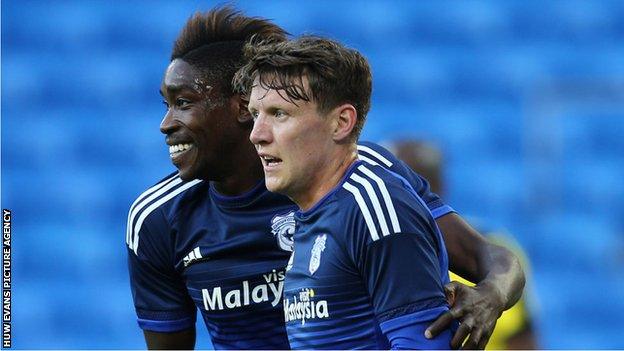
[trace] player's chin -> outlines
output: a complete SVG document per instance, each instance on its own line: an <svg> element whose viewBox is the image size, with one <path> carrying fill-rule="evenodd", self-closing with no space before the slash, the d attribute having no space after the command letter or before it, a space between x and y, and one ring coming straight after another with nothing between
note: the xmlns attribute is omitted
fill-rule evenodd
<svg viewBox="0 0 624 351"><path fill-rule="evenodd" d="M184 181L189 181L197 179L201 179L201 174L200 169L202 168L200 164L200 160L196 159L196 155L191 154L181 158L173 160L173 164L178 170L180 178Z"/></svg>
<svg viewBox="0 0 624 351"><path fill-rule="evenodd" d="M198 179L194 172L184 169L178 169L179 175L182 180L186 182L189 181L196 179Z"/></svg>
<svg viewBox="0 0 624 351"><path fill-rule="evenodd" d="M197 167L193 164L173 164L177 167L180 178L184 181L190 181L201 178Z"/></svg>
<svg viewBox="0 0 624 351"><path fill-rule="evenodd" d="M265 182L267 190L268 190L275 193L284 193L284 188L281 181L278 177L272 176L268 176L266 177L265 178Z"/></svg>

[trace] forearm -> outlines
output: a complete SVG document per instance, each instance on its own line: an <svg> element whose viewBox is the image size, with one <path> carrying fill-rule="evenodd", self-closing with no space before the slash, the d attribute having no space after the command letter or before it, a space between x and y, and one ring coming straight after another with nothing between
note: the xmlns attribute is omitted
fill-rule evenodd
<svg viewBox="0 0 624 351"><path fill-rule="evenodd" d="M477 287L488 288L493 289L500 297L505 310L513 306L521 297L525 283L525 276L518 257L506 248L495 244L487 243L481 250L480 266L480 270L487 272L486 276L481 280L477 282Z"/></svg>
<svg viewBox="0 0 624 351"><path fill-rule="evenodd" d="M437 222L444 237L449 257L449 264L451 271L477 284L477 288L491 290L497 296L503 309L507 309L514 305L521 296L525 281L524 272L516 255L506 248L490 243L459 216L455 212L439 218Z"/></svg>
<svg viewBox="0 0 624 351"><path fill-rule="evenodd" d="M195 327L193 327L188 329L177 332L167 333L144 331L144 334L148 350L192 350L195 346L196 334Z"/></svg>

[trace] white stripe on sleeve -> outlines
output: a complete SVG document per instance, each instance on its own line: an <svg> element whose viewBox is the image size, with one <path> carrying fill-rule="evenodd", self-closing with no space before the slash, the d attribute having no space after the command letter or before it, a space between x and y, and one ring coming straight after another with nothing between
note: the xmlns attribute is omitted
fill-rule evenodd
<svg viewBox="0 0 624 351"><path fill-rule="evenodd" d="M353 194L360 209L363 215L373 241L379 240L379 236L369 210L358 188L346 182L342 185L345 189Z"/></svg>
<svg viewBox="0 0 624 351"><path fill-rule="evenodd" d="M376 151L366 146L361 145L357 145L357 150L359 150L365 152L369 154L388 167L390 167L394 164Z"/></svg>
<svg viewBox="0 0 624 351"><path fill-rule="evenodd" d="M363 161L370 164L375 165L379 165L378 163L367 157L362 155L363 154L358 154L358 158Z"/></svg>
<svg viewBox="0 0 624 351"><path fill-rule="evenodd" d="M362 165L357 168L361 171L376 182L379 187L380 191L382 195L387 209L390 217L394 232L397 233L401 231L400 226L393 202L383 180L380 178L373 172L364 166Z"/></svg>
<svg viewBox="0 0 624 351"><path fill-rule="evenodd" d="M366 179L362 177L357 174L353 173L350 178L359 183L364 187L371 202L375 211L375 213L380 224L380 226L383 236L386 236L390 234L390 232L383 212L377 195L374 190L370 182Z"/></svg>
<svg viewBox="0 0 624 351"><path fill-rule="evenodd" d="M154 210L177 195L191 187L203 181L202 180L196 179L185 184L174 191L166 195L145 209L141 214L136 223L134 227L134 232L135 234L132 248L136 255L137 254L139 239L139 232L145 218Z"/></svg>
<svg viewBox="0 0 624 351"><path fill-rule="evenodd" d="M141 194L132 204L128 213L126 232L126 243L131 247L132 237L132 224L137 213L141 208L145 207L145 204L148 203L161 194L181 182L177 173L173 177L166 179L150 188Z"/></svg>

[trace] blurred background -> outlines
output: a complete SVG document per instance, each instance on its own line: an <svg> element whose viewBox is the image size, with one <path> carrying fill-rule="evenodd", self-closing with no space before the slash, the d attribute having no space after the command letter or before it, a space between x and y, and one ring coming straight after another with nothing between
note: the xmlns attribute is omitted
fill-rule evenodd
<svg viewBox="0 0 624 351"><path fill-rule="evenodd" d="M463 215L476 217L491 227L505 228L523 248L530 263L530 284L527 298L537 339L541 348L624 348L624 167L624 2L618 1L330 1L302 2L280 1L232 2L247 14L271 18L293 34L312 33L330 36L362 51L369 59L375 76L372 108L362 139L383 143L395 139L423 139L439 147L444 156L445 200ZM143 336L136 323L126 271L125 225L128 207L138 194L174 169L158 127L165 110L157 91L175 38L191 13L219 4L212 1L73 1L2 1L2 207L13 210L13 342L15 348L144 348ZM211 347L200 319L198 348Z"/></svg>

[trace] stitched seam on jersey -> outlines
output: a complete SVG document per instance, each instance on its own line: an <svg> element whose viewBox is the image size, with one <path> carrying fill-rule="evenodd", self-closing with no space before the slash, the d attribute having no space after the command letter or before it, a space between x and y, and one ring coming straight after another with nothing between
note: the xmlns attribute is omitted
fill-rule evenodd
<svg viewBox="0 0 624 351"><path fill-rule="evenodd" d="M380 226L383 236L386 236L390 234L390 231L387 223L377 195L370 182L366 179L354 173L353 173L350 178L355 181L362 185L366 191L369 198L372 204Z"/></svg>
<svg viewBox="0 0 624 351"><path fill-rule="evenodd" d="M167 194L145 209L142 213L134 227L135 235L132 249L137 255L138 248L139 236L139 232L144 220L150 213L163 204L181 193L189 188L198 184L202 182L202 180L197 179L183 185L172 192Z"/></svg>
<svg viewBox="0 0 624 351"><path fill-rule="evenodd" d="M358 188L351 184L347 182L343 183L343 187L353 195L363 215L373 241L379 240L379 236L377 230L373 221L369 210Z"/></svg>
<svg viewBox="0 0 624 351"><path fill-rule="evenodd" d="M141 308L137 308L136 310L138 318L147 320L160 321L173 321L193 318L194 314L194 310L188 309L164 310L150 310ZM194 305L191 307L195 307Z"/></svg>
<svg viewBox="0 0 624 351"><path fill-rule="evenodd" d="M414 302L380 313L377 317L380 323L384 322L388 320L412 313L443 306L446 306L446 300L442 297L433 297L420 301Z"/></svg>
<svg viewBox="0 0 624 351"><path fill-rule="evenodd" d="M130 207L127 218L126 237L126 242L129 247L132 239L132 231L130 230L131 226L131 216L134 212L139 203L141 203L150 195L154 192L172 182L178 175L177 173L172 176L164 179L155 185L151 187L147 190L140 194Z"/></svg>
<svg viewBox="0 0 624 351"><path fill-rule="evenodd" d="M360 151L367 153L370 156L380 162L384 164L388 167L392 167L393 163L376 151L366 146L362 145L357 145L357 150Z"/></svg>
<svg viewBox="0 0 624 351"><path fill-rule="evenodd" d="M383 180L379 177L372 171L366 167L362 165L357 168L366 175L374 180L377 184L384 200L387 210L389 214L393 229L394 233L397 233L401 231L400 225L398 219L394 205L386 186Z"/></svg>

